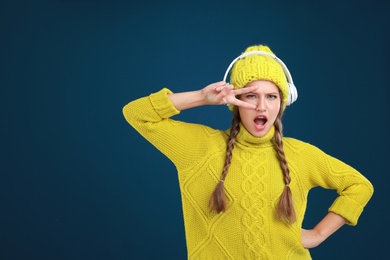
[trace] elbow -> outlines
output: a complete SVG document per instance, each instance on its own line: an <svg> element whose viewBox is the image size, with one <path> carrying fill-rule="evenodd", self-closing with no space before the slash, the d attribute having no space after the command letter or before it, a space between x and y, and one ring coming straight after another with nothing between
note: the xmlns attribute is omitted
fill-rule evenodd
<svg viewBox="0 0 390 260"><path fill-rule="evenodd" d="M373 195L374 193L374 188L371 182L366 179L365 180L360 186L360 191L361 203L365 206L369 201Z"/></svg>
<svg viewBox="0 0 390 260"><path fill-rule="evenodd" d="M367 180L367 188L369 195L370 193L370 198L373 196L374 192L374 187L372 183L371 182Z"/></svg>
<svg viewBox="0 0 390 260"><path fill-rule="evenodd" d="M130 103L128 104L126 104L122 109L122 113L126 121L131 125L132 125L132 120L131 120L133 117L131 115Z"/></svg>

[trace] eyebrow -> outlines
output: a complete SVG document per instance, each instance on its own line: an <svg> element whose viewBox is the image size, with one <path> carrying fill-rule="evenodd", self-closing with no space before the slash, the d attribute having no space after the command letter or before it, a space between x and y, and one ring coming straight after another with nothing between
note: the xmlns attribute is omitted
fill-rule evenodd
<svg viewBox="0 0 390 260"><path fill-rule="evenodd" d="M270 93L265 93L265 95L279 95L279 92L268 92ZM251 94L257 95L260 93L254 92L247 92L249 93L245 93L246 95ZM242 94L240 95L244 95L244 94Z"/></svg>
<svg viewBox="0 0 390 260"><path fill-rule="evenodd" d="M269 94L274 95L279 95L279 92L270 92L268 93L264 93L267 95L271 95ZM256 92L247 92L249 93L245 93L248 94L260 94Z"/></svg>

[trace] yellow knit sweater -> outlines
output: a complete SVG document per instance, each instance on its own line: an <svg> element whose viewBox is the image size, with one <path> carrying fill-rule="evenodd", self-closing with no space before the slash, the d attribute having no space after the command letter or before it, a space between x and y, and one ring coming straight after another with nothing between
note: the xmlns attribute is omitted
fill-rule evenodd
<svg viewBox="0 0 390 260"><path fill-rule="evenodd" d="M207 126L176 121L170 118L180 112L173 105L167 96L171 91L165 88L158 92L131 102L123 108L124 117L138 132L171 160L177 168L181 194L188 255L188 259L212 260L225 259L273 259L277 260L292 259L311 259L309 251L302 246L300 237L301 233L301 226L306 208L308 192L312 188L318 186L328 189L335 189L339 195L329 209L347 219L349 225L356 225L359 217L373 193L373 188L370 182L357 171L339 160L326 154L314 146L292 138L283 138L284 148L291 173L291 186L297 218L296 223L290 226L276 219L275 208L284 187L283 177L277 157L271 141L274 133L274 128L263 138L255 138L241 126L233 152L233 157L225 183L225 188L228 200L228 210L224 213L216 214L209 211L208 204L210 196L221 176L224 161L228 131L215 130Z"/></svg>

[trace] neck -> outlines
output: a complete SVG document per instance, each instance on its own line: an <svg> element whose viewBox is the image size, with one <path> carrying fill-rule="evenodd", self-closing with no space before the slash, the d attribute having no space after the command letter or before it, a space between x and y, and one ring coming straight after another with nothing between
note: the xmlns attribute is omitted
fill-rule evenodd
<svg viewBox="0 0 390 260"><path fill-rule="evenodd" d="M238 134L237 135L237 142L246 146L265 146L272 145L272 140L274 136L275 131L274 126L271 128L267 134L261 137L256 137L250 134L242 124L240 124L240 130Z"/></svg>

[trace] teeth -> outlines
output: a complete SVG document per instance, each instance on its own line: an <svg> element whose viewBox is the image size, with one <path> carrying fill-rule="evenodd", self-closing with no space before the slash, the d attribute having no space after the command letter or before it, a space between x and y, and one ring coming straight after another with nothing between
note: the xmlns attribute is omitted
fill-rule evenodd
<svg viewBox="0 0 390 260"><path fill-rule="evenodd" d="M265 125L267 121L266 117L264 116L259 116L254 119L255 124L260 125Z"/></svg>

